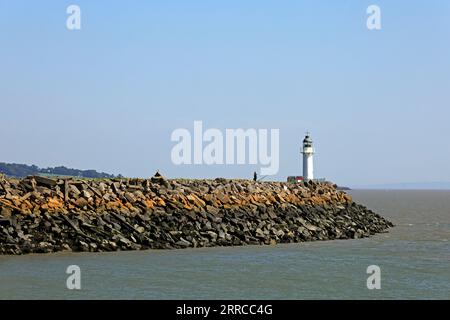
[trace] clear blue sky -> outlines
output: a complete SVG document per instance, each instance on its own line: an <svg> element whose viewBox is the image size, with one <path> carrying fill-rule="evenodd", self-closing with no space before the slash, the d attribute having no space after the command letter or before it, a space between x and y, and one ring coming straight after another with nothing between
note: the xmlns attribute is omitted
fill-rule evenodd
<svg viewBox="0 0 450 320"><path fill-rule="evenodd" d="M158 1L44 1L0 0L0 161L35 164L43 167L61 165L83 169L93 169L130 176L147 177L159 169L169 177L251 177L255 166L174 166L170 159L170 133L177 128L192 128L194 120L202 120L206 128L280 128L280 170L275 179L284 179L288 175L301 174L300 142L306 129L311 131L317 149L316 174L345 185L424 181L449 181L450 174L450 1L301 1L297 0L207 1L162 0ZM82 12L82 31L66 30L66 7L71 4L80 5ZM382 15L382 31L369 31L366 27L366 7L371 4L380 5Z"/></svg>

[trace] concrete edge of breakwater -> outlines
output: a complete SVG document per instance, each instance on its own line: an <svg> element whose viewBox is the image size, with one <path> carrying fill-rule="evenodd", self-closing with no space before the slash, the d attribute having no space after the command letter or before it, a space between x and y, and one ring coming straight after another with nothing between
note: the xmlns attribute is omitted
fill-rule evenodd
<svg viewBox="0 0 450 320"><path fill-rule="evenodd" d="M106 251L249 245L254 245L301 242L305 241L361 238L385 231L394 225L376 213L357 203L346 193L338 190L336 184L309 182L295 184L280 182L256 182L248 180L229 180L221 178L210 180L166 179L159 174L149 179L96 179L50 178L35 176L19 179L0 177L0 254L46 253L64 251L99 252Z"/></svg>

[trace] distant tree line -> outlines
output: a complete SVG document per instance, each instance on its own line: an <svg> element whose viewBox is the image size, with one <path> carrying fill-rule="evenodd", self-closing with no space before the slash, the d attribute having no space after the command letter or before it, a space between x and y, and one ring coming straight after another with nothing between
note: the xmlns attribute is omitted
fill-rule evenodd
<svg viewBox="0 0 450 320"><path fill-rule="evenodd" d="M117 176L94 170L82 170L67 168L63 166L57 166L59 167L41 169L35 165L30 165L10 163L0 163L0 172L7 176L20 178L32 175L42 175L69 176L87 178L110 178L121 177L121 175Z"/></svg>

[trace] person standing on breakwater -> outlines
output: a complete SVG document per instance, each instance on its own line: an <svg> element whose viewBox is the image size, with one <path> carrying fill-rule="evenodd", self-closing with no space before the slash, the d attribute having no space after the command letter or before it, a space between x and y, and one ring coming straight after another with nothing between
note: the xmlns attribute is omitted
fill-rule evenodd
<svg viewBox="0 0 450 320"><path fill-rule="evenodd" d="M257 179L257 173L255 170L253 179L256 183Z"/></svg>

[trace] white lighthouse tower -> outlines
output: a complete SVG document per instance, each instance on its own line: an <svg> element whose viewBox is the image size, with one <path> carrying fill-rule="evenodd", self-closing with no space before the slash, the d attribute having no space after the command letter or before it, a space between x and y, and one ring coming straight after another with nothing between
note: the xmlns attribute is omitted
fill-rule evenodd
<svg viewBox="0 0 450 320"><path fill-rule="evenodd" d="M313 146L313 142L310 136L308 131L303 141L303 147L302 151L303 157L303 178L306 182L307 181L314 179L313 168L313 155L315 152Z"/></svg>

